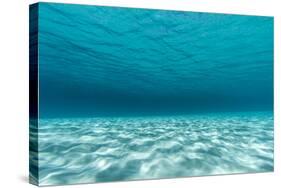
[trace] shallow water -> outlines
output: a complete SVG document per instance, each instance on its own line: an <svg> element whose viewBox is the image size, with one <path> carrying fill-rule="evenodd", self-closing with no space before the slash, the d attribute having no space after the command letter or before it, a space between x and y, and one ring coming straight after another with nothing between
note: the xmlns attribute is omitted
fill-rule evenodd
<svg viewBox="0 0 281 188"><path fill-rule="evenodd" d="M243 113L220 113L197 115L162 117L143 117L99 118L41 119L39 123L39 179L40 185L47 185L81 183L127 180L163 178L190 176L197 176L221 174L264 172L273 170L273 117L271 112L245 112Z"/></svg>
<svg viewBox="0 0 281 188"><path fill-rule="evenodd" d="M175 11L77 5L71 4L40 3L37 7L38 14L31 15L30 49L35 60L30 62L32 70L30 76L34 81L33 95L38 96L31 105L34 109L30 111L31 122L30 129L30 168L31 178L36 184L38 177L40 185L50 185L177 177L240 173L273 171L273 29L274 21L272 17L234 15ZM39 155L39 178L37 174L37 155ZM37 120L39 121L37 138Z"/></svg>

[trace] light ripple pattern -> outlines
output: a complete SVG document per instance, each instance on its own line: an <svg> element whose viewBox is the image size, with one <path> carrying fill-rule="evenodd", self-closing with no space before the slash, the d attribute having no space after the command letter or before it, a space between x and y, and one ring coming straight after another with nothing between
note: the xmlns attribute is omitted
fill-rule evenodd
<svg viewBox="0 0 281 188"><path fill-rule="evenodd" d="M164 178L225 174L262 172L273 171L273 117L271 112L250 112L246 113L220 113L197 115L162 117L132 117L100 118L40 119L39 142L40 185L49 185L83 183L128 180Z"/></svg>

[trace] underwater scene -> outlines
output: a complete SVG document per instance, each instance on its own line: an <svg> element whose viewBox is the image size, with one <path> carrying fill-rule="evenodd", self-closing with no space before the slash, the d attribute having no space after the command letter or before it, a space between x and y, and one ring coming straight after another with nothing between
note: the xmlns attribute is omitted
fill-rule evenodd
<svg viewBox="0 0 281 188"><path fill-rule="evenodd" d="M39 185L56 185L168 178L246 173L270 172L274 170L273 61L273 17L191 12L67 4L47 3L39 3L35 8L38 14L32 19L37 21L37 31L31 32L31 37L37 37L38 46L30 47L38 50L38 63L33 64L35 68L29 73L38 77L38 109L31 110L30 133L30 181Z"/></svg>

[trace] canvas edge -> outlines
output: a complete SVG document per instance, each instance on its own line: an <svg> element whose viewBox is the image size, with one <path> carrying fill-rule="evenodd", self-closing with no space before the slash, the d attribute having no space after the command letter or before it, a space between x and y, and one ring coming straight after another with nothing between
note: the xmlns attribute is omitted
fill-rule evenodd
<svg viewBox="0 0 281 188"><path fill-rule="evenodd" d="M40 4L36 3L29 6L29 183L35 185L39 186L39 165L38 154L39 156L38 149L39 149L38 144L38 105L38 31L39 5Z"/></svg>

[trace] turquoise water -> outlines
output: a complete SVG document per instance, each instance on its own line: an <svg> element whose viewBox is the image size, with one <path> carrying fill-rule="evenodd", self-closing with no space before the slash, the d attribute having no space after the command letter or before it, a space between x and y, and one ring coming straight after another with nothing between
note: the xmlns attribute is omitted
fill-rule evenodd
<svg viewBox="0 0 281 188"><path fill-rule="evenodd" d="M234 15L156 10L44 3L38 3L38 63L33 66L38 69L38 110L31 111L31 117L36 117L31 123L31 178L37 180L40 185L52 185L97 182L224 174L262 172L273 171L273 21L272 17ZM36 38L36 33L31 33L31 39ZM36 46L31 46L31 50L37 51ZM35 172L38 166L39 175ZM38 139L39 145L34 144Z"/></svg>
<svg viewBox="0 0 281 188"><path fill-rule="evenodd" d="M247 16L153 10L58 4L44 4L39 5L39 66L40 118L60 117L125 116L186 114L191 112L263 110L273 110L273 19L269 17Z"/></svg>

